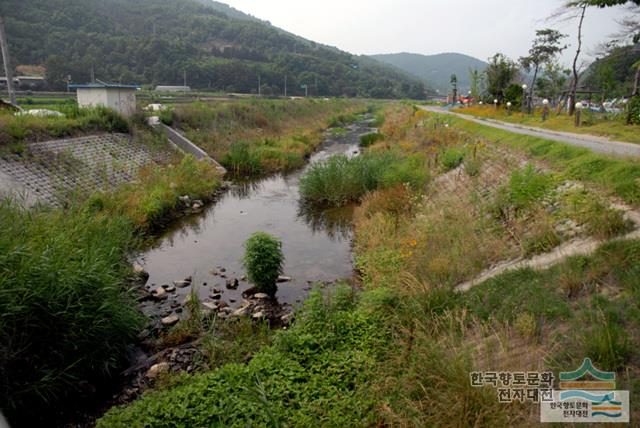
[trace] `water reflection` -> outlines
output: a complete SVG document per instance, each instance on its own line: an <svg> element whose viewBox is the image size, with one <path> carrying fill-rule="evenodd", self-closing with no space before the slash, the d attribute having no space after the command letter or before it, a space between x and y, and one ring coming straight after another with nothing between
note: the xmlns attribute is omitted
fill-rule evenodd
<svg viewBox="0 0 640 428"><path fill-rule="evenodd" d="M266 231L282 240L285 259L285 274L293 278L291 282L280 285L277 296L283 302L292 304L305 298L310 282L328 282L352 276L353 271L351 253L351 228L352 208L320 210L300 205L299 182L304 170L287 174L277 174L258 180L236 183L213 204L200 214L185 217L179 221L159 240L152 244L142 258L150 277L149 284L164 284L193 275L201 299L207 299L213 288L224 289L223 299L235 307L242 301L241 293L250 285L242 281L238 290L227 290L224 285L227 280L240 278L245 274L241 261L244 241L256 231ZM352 154L358 150L359 136L369 129L364 122L348 129L345 134L327 140L321 149L311 157L310 162L316 162L338 153ZM224 266L226 273L224 278L211 273ZM178 289L174 300L182 297L189 289Z"/></svg>

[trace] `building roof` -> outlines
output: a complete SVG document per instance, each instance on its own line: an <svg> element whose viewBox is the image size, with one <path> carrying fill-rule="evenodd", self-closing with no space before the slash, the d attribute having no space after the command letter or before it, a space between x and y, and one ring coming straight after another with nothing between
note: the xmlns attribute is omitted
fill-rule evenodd
<svg viewBox="0 0 640 428"><path fill-rule="evenodd" d="M86 84L70 84L69 87L71 89L140 89L139 85L110 84L110 83L90 83Z"/></svg>

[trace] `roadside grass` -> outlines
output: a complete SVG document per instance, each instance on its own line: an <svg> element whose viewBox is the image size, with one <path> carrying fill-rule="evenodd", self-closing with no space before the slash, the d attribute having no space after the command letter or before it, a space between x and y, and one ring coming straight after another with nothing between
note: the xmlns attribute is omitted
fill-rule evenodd
<svg viewBox="0 0 640 428"><path fill-rule="evenodd" d="M546 121L542 121L542 109L537 107L532 115L519 112L507 113L506 110L487 106L471 106L452 110L458 113L471 115L476 117L494 119L512 123L559 131L583 134L589 134L609 138L613 140L640 143L639 125L626 125L626 114L597 113L584 110L582 114L580 127L575 127L574 117L563 113L557 114L552 108Z"/></svg>
<svg viewBox="0 0 640 428"><path fill-rule="evenodd" d="M0 204L0 272L0 404L9 419L26 423L32 419L56 417L54 409L85 394L83 382L100 382L119 369L127 354L127 346L136 336L143 323L130 288L132 273L126 257L135 245L133 226L122 216L96 215L80 206L65 211L53 210L25 210L4 199Z"/></svg>
<svg viewBox="0 0 640 428"><path fill-rule="evenodd" d="M548 162L550 166L561 174L564 178L592 183L597 185L628 203L636 206L640 205L640 164L636 161L596 154L587 149L575 147L544 139L516 134L452 117L444 118L440 115L438 119L450 124L467 135L521 150L533 159ZM425 116L437 116L426 112Z"/></svg>

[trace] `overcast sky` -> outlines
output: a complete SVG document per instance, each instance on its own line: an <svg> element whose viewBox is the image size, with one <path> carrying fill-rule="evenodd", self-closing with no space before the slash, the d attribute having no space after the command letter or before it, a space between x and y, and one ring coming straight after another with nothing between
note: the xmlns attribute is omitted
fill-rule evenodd
<svg viewBox="0 0 640 428"><path fill-rule="evenodd" d="M544 20L563 4L563 0L313 0L226 0L230 5L300 36L358 54L409 52L427 54L446 52L460 52L485 60L499 50L515 60L526 53L537 28L554 27L571 36L568 40L569 44L575 45L577 32L577 22L548 23ZM585 54L588 59L599 43L617 30L616 20L625 15L625 7L605 9L588 9L584 29ZM567 65L571 63L573 53L568 49L561 60Z"/></svg>

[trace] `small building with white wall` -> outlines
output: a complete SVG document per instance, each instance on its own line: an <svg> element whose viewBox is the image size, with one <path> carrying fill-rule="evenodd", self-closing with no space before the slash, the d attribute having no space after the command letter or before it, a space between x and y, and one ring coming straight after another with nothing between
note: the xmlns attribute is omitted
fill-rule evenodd
<svg viewBox="0 0 640 428"><path fill-rule="evenodd" d="M77 99L79 107L96 107L101 106L113 109L126 117L130 117L135 113L136 107L136 99L135 94L139 87L135 85L110 84L104 83L91 83L89 84L75 84L69 85L69 89L76 89L77 93Z"/></svg>

